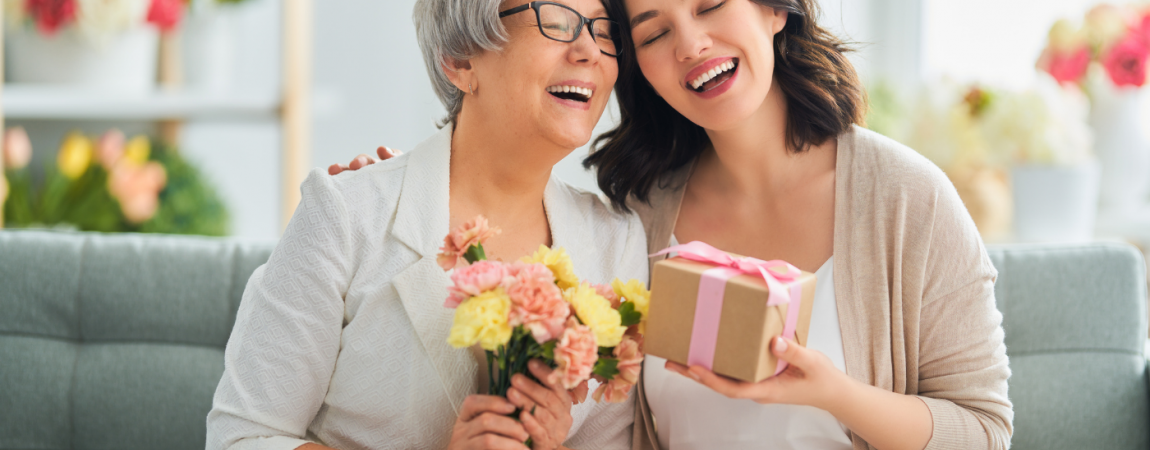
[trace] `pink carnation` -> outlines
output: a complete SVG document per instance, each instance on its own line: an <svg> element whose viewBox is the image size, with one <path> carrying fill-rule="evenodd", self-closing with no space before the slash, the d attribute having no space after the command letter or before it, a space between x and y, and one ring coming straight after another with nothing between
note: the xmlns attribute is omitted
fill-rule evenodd
<svg viewBox="0 0 1150 450"><path fill-rule="evenodd" d="M1070 84L1077 83L1086 73L1090 63L1091 55L1088 48L1084 47L1076 51L1070 52L1060 52L1052 50L1048 50L1048 54L1044 55L1043 60L1044 65L1043 69L1051 75L1055 80L1061 84Z"/></svg>
<svg viewBox="0 0 1150 450"><path fill-rule="evenodd" d="M75 0L27 0L24 5L27 12L34 20L38 28L43 34L51 36L62 27L75 20L76 14L76 4Z"/></svg>
<svg viewBox="0 0 1150 450"><path fill-rule="evenodd" d="M458 263L459 258L473 245L480 244L501 232L498 228L490 228L487 219L481 215L461 225L447 235L444 240L444 244L437 258L437 262L445 271L454 268Z"/></svg>
<svg viewBox="0 0 1150 450"><path fill-rule="evenodd" d="M1131 36L1117 44L1109 51L1103 60L1103 64L1115 85L1120 86L1130 86L1141 87L1147 82L1147 60L1150 55L1150 47L1138 36Z"/></svg>
<svg viewBox="0 0 1150 450"><path fill-rule="evenodd" d="M448 288L450 294L444 306L453 309L458 307L464 300L501 286L508 282L509 274L508 268L503 263L488 261L477 261L475 264L457 269L451 276L454 285Z"/></svg>
<svg viewBox="0 0 1150 450"><path fill-rule="evenodd" d="M570 307L563 297L555 282L555 278L552 271L542 264L531 264L517 263L511 268L513 280L506 292L513 303L510 315L510 325L515 326L523 325L531 331L536 341L542 343L555 339L564 332L564 324L570 315Z"/></svg>
<svg viewBox="0 0 1150 450"><path fill-rule="evenodd" d="M554 351L555 359L557 366L550 376L550 384L560 383L566 389L574 389L581 383L590 378L594 366L598 359L598 347L592 330L588 327L579 323L574 317L568 319L566 327Z"/></svg>
<svg viewBox="0 0 1150 450"><path fill-rule="evenodd" d="M617 367L619 372L616 376L599 386L592 396L596 402L604 400L610 403L621 403L625 401L633 386L638 382L642 366L643 356L641 342L630 337L626 337L614 350L614 355L619 361Z"/></svg>
<svg viewBox="0 0 1150 450"><path fill-rule="evenodd" d="M587 400L588 392L589 388L588 386L588 382L585 380L573 389L569 389L569 394L572 398L574 404L580 404Z"/></svg>
<svg viewBox="0 0 1150 450"><path fill-rule="evenodd" d="M147 21L157 26L161 31L166 32L171 31L180 22L184 5L182 0L152 0L147 15Z"/></svg>
<svg viewBox="0 0 1150 450"><path fill-rule="evenodd" d="M611 286L607 285L594 285L593 288L595 289L596 293L610 301L613 309L618 309L621 303L621 301L619 297Z"/></svg>

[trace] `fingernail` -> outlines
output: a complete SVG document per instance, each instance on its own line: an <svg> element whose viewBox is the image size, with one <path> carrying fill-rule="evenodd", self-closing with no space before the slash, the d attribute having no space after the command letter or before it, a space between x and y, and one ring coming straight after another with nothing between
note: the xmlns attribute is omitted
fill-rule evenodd
<svg viewBox="0 0 1150 450"><path fill-rule="evenodd" d="M785 339L781 337L777 337L777 342L775 348L778 353L783 353L787 351L789 345Z"/></svg>
<svg viewBox="0 0 1150 450"><path fill-rule="evenodd" d="M700 376L696 374L693 370L689 370L685 373L691 378L695 381L697 382L701 382L701 380Z"/></svg>

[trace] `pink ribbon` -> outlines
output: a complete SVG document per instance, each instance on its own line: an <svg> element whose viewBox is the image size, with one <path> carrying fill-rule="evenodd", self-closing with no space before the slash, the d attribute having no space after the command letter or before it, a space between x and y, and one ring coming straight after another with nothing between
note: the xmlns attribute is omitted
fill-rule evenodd
<svg viewBox="0 0 1150 450"><path fill-rule="evenodd" d="M796 281L801 274L801 270L782 260L765 261L750 257L736 258L706 243L696 241L671 247L650 256L660 256L675 252L685 259L719 266L703 272L699 286L687 365L700 365L712 371L726 282L730 279L743 274L760 276L767 283L769 291L767 306L788 305L788 311L782 336L793 340L797 325L803 286ZM779 358L775 376L785 370L787 363Z"/></svg>

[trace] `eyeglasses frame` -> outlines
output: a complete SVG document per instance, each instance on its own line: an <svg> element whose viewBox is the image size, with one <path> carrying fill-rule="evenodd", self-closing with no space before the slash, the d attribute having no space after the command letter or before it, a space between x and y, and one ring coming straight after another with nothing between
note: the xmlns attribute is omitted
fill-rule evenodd
<svg viewBox="0 0 1150 450"><path fill-rule="evenodd" d="M534 1L499 12L498 17L501 19L530 9L535 11L538 31L546 38L560 42L568 43L575 42L581 35L582 29L587 28L593 40L600 40L594 34L593 28L596 21L604 21L609 24L614 25L621 31L620 25L606 17L591 19L584 16L569 6L554 2L548 1ZM543 30L539 7L543 5L552 5L557 6L572 12L580 19L580 23L576 28L574 33L572 39L567 41L555 38L549 35ZM612 57L618 57L621 47L615 41L616 53L612 54L599 49L602 54Z"/></svg>

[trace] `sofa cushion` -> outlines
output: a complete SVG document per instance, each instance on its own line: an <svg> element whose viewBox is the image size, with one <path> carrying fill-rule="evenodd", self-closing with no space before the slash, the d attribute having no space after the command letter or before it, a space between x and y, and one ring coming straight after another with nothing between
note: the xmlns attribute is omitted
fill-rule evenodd
<svg viewBox="0 0 1150 450"><path fill-rule="evenodd" d="M223 353L246 282L255 268L267 261L274 242L149 235L111 235L25 231L4 231L0 233L0 307L0 319L0 410L8 413L0 423L0 449L203 449L206 431L205 419L223 368Z"/></svg>
<svg viewBox="0 0 1150 450"><path fill-rule="evenodd" d="M1008 391L1014 406L1013 449L1150 449L1150 398L1148 394L1145 350L1147 331L1146 268L1141 254L1131 247L1114 243L1066 246L1022 246L992 247L989 255L1000 273L995 288L997 305L1004 317L1005 340L1012 370Z"/></svg>

